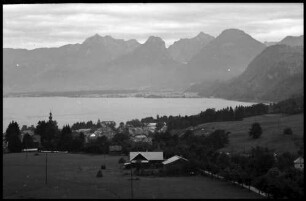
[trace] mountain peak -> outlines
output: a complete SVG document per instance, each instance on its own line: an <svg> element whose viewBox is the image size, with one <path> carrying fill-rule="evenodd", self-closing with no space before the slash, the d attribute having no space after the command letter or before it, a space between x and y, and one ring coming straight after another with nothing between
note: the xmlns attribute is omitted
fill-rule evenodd
<svg viewBox="0 0 306 201"><path fill-rule="evenodd" d="M220 35L239 35L237 34L243 35L247 35L245 32L239 29L231 28L232 29L227 29L223 31L222 32Z"/></svg>
<svg viewBox="0 0 306 201"><path fill-rule="evenodd" d="M200 32L195 38L195 39L200 40L209 40L209 41L214 39L214 37L210 35L203 32Z"/></svg>
<svg viewBox="0 0 306 201"><path fill-rule="evenodd" d="M96 34L86 39L83 43L84 44L89 44L104 43L106 41L115 40L112 36L108 35L105 35L104 37L96 33Z"/></svg>
<svg viewBox="0 0 306 201"><path fill-rule="evenodd" d="M283 44L291 46L303 46L304 42L303 35L299 35L301 36L287 36L282 40L278 43L280 44Z"/></svg>
<svg viewBox="0 0 306 201"><path fill-rule="evenodd" d="M165 42L159 37L154 36L150 36L147 41L146 41L144 45L156 45L160 46L165 47Z"/></svg>
<svg viewBox="0 0 306 201"><path fill-rule="evenodd" d="M250 45L250 43L256 43L258 47L259 46L265 46L264 44L258 41L248 34L241 30L237 29L227 29L223 31L217 38L220 44L225 42L241 44L244 43Z"/></svg>

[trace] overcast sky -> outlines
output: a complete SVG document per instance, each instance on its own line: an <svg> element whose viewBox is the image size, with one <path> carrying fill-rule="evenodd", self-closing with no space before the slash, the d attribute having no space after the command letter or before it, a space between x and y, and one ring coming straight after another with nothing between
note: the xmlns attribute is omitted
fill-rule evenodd
<svg viewBox="0 0 306 201"><path fill-rule="evenodd" d="M87 38L97 33L102 36L107 35L126 40L134 38L141 43L145 42L150 35L158 36L164 39L167 46L182 38L191 38L197 35L201 31L216 37L224 30L230 28L237 28L242 30L249 34L254 38L262 42L267 41L278 41L289 35L296 36L303 35L303 3L266 4L262 3L210 4L203 3L197 4L183 4L179 3L173 4L145 4L140 3L136 4L43 4L21 5L3 5L3 37L4 47L21 48L31 49L41 47L56 47L67 44L81 43Z"/></svg>

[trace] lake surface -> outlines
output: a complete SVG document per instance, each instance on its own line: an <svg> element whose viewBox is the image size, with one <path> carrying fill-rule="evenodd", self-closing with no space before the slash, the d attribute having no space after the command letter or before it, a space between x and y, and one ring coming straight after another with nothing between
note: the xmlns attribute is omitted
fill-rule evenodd
<svg viewBox="0 0 306 201"><path fill-rule="evenodd" d="M49 112L51 111L53 115L53 119L57 121L60 128L66 124L72 124L79 121L90 121L97 122L98 119L105 121L112 120L119 124L119 123L138 118L153 117L166 115L170 115L174 116L179 115L192 115L197 114L209 108L221 109L229 106L234 107L238 105L248 106L255 103L243 102L211 98L137 98L133 97L121 98L94 98L47 97L8 97L3 99L3 131L5 131L9 123L13 120L19 124L20 128L24 125L28 126L32 125L36 126L39 120L48 120Z"/></svg>

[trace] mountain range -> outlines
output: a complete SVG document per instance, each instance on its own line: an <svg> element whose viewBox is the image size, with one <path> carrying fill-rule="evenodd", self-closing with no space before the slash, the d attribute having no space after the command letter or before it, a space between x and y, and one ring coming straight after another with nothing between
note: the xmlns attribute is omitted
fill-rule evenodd
<svg viewBox="0 0 306 201"><path fill-rule="evenodd" d="M189 89L196 91L205 96L211 95L214 90L219 97L225 96L221 89L215 90L225 83L245 74L249 68L257 68L253 61L266 50L274 45L268 47L264 44L256 40L246 33L237 29L226 29L216 38L202 32L193 38L187 39L181 39L175 42L167 48L163 39L153 36L149 37L145 43L141 44L134 39L128 40L116 39L110 36L101 36L97 34L86 39L80 44L70 44L55 48L40 48L32 50L3 48L3 86L4 94L13 92L60 91L94 90L115 89ZM292 46L303 45L303 36L298 37L287 37L278 43ZM295 56L296 62L300 62L301 57ZM194 85L194 83L202 83Z"/></svg>
<svg viewBox="0 0 306 201"><path fill-rule="evenodd" d="M238 77L226 82L216 83L200 88L199 92L204 96L213 96L227 99L271 101L276 101L283 100L295 95L299 95L303 94L303 84L304 78L303 73L304 69L303 56L303 46L272 45L268 47L262 52L250 63L245 71Z"/></svg>

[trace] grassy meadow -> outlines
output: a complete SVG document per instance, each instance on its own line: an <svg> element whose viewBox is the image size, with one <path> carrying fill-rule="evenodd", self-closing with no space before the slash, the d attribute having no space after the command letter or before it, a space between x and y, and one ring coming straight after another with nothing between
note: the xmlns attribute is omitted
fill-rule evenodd
<svg viewBox="0 0 306 201"><path fill-rule="evenodd" d="M78 198L115 199L122 198L131 199L131 183L129 171L120 169L118 162L120 156L98 155L75 154L55 153L48 153L48 183L45 185L45 153L41 153L37 156L29 152L27 158L25 153L16 153L12 154L3 154L3 198L36 198ZM233 184L201 176L192 176L188 177L138 177L138 180L133 180L134 198L218 198L262 198L261 196ZM103 177L97 179L96 175L102 164L106 164L106 169L102 171Z"/></svg>
<svg viewBox="0 0 306 201"><path fill-rule="evenodd" d="M240 152L247 151L251 149L251 147L262 146L267 147L273 150L278 153L287 152L296 152L300 149L298 148L303 145L304 127L304 114L291 115L279 114L266 114L268 115L263 115L246 118L242 121L216 122L208 123L197 126L194 130L194 134L201 135L206 133L204 132L210 132L217 129L223 129L230 132L229 137L229 144L221 151ZM248 134L249 130L254 122L258 122L261 125L263 132L259 139L252 139ZM291 135L284 135L283 130L288 127L292 128L293 134Z"/></svg>

